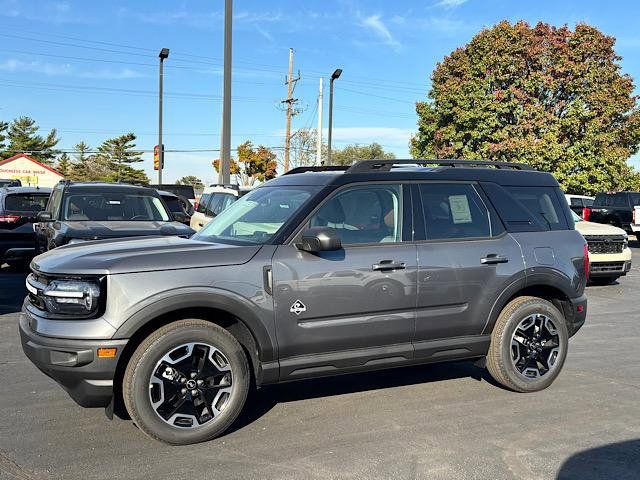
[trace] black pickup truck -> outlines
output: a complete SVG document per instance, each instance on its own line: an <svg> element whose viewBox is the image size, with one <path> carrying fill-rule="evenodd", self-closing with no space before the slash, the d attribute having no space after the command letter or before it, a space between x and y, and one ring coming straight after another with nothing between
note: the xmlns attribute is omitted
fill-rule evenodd
<svg viewBox="0 0 640 480"><path fill-rule="evenodd" d="M626 192L608 193L601 193L596 195L593 205L589 208L585 208L585 215L584 220L597 223L609 224L621 228L630 233L634 206L640 204L640 192Z"/></svg>
<svg viewBox="0 0 640 480"><path fill-rule="evenodd" d="M54 188L47 204L46 210L38 214L36 227L37 253L41 253L66 244L92 240L141 236L179 236L185 238L190 237L194 232L190 227L178 222L156 190L135 185L94 182L76 182L62 181Z"/></svg>

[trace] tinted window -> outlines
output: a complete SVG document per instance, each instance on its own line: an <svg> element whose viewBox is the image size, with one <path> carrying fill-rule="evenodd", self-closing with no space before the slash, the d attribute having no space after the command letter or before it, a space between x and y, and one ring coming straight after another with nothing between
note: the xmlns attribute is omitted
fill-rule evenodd
<svg viewBox="0 0 640 480"><path fill-rule="evenodd" d="M87 194L69 194L64 200L62 220L74 221L167 221L169 217L162 203L158 197L144 194L112 192L102 192Z"/></svg>
<svg viewBox="0 0 640 480"><path fill-rule="evenodd" d="M583 198L583 202L584 206L589 207L593 205L594 204L594 200L589 198Z"/></svg>
<svg viewBox="0 0 640 480"><path fill-rule="evenodd" d="M223 211L236 200L236 196L231 194L219 193L221 194L215 194L215 198L211 205L210 209L211 213L211 216L215 216Z"/></svg>
<svg viewBox="0 0 640 480"><path fill-rule="evenodd" d="M210 200L211 194L207 193L202 195L199 201L198 206L196 210L199 213L204 213L206 212L207 204Z"/></svg>
<svg viewBox="0 0 640 480"><path fill-rule="evenodd" d="M11 194L6 197L5 202L5 211L22 212L37 213L45 209L49 196L41 194L30 194L27 193L23 194Z"/></svg>
<svg viewBox="0 0 640 480"><path fill-rule="evenodd" d="M342 243L346 245L352 244L402 242L402 190L400 185L365 185L348 188L339 192L324 204L312 217L310 221L310 226L327 226L336 229L341 239Z"/></svg>
<svg viewBox="0 0 640 480"><path fill-rule="evenodd" d="M613 206L618 207L627 207L629 206L628 201L627 194L622 192L615 194L613 201Z"/></svg>
<svg viewBox="0 0 640 480"><path fill-rule="evenodd" d="M581 198L575 197L571 197L570 201L570 205L572 206L576 206L580 207L583 206L583 203Z"/></svg>
<svg viewBox="0 0 640 480"><path fill-rule="evenodd" d="M181 203L177 197L169 196L164 196L162 197L167 206L169 210L170 211L174 213L183 213L183 209Z"/></svg>
<svg viewBox="0 0 640 480"><path fill-rule="evenodd" d="M487 237L491 235L489 213L473 186L468 184L447 184L436 183L432 184L421 184L419 187L428 239L433 240L480 237Z"/></svg>
<svg viewBox="0 0 640 480"><path fill-rule="evenodd" d="M506 188L515 200L517 200L540 225L551 230L559 230L567 228L566 221L554 191L553 187L528 187L512 186Z"/></svg>
<svg viewBox="0 0 640 480"><path fill-rule="evenodd" d="M46 211L50 212L55 220L59 218L60 208L62 193L62 187L55 187L47 203L46 207Z"/></svg>

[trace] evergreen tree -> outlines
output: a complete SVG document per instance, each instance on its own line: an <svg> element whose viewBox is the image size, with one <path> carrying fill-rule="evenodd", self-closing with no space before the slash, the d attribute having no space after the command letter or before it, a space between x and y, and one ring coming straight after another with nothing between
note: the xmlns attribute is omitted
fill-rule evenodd
<svg viewBox="0 0 640 480"><path fill-rule="evenodd" d="M136 137L134 133L130 133L104 141L98 148L97 159L109 168L109 173L107 181L139 183L149 184L149 180L143 169L135 169L130 165L144 161L141 156L142 152L135 150L136 145L135 143Z"/></svg>
<svg viewBox="0 0 640 480"><path fill-rule="evenodd" d="M56 170L65 177L68 177L72 170L72 164L70 158L67 153L63 153L59 158L56 166Z"/></svg>
<svg viewBox="0 0 640 480"><path fill-rule="evenodd" d="M37 135L39 128L34 120L28 117L23 116L13 120L8 127L6 136L9 141L8 147L5 155L10 156L21 153L26 153L36 160L51 166L58 152L53 148L58 144L59 140L55 129L51 130L49 134L45 137Z"/></svg>
<svg viewBox="0 0 640 480"><path fill-rule="evenodd" d="M6 131L8 127L8 123L1 121L0 122L0 160L11 155L5 155L4 150L6 146L5 142L6 142L7 138Z"/></svg>

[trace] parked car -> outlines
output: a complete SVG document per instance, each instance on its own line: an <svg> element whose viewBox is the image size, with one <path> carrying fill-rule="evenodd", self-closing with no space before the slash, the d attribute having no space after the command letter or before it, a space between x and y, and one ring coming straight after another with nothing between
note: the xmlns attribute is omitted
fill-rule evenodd
<svg viewBox="0 0 640 480"><path fill-rule="evenodd" d="M631 232L632 214L635 205L640 205L640 192L626 192L608 193L600 193L596 195L593 205L585 209L583 218L588 221L598 223L609 224L621 228L629 233Z"/></svg>
<svg viewBox="0 0 640 480"><path fill-rule="evenodd" d="M579 217L583 217L584 209L592 206L594 202L594 197L582 195L566 194L565 196L569 205L570 209L576 213Z"/></svg>
<svg viewBox="0 0 640 480"><path fill-rule="evenodd" d="M21 187L5 187L0 189L0 264L7 263L11 265L26 264L35 254L35 234L33 228L34 221L39 211L43 210L48 200L51 189L45 188Z"/></svg>
<svg viewBox="0 0 640 480"><path fill-rule="evenodd" d="M18 187L22 186L21 180L17 179L0 179L0 188L7 187Z"/></svg>
<svg viewBox="0 0 640 480"><path fill-rule="evenodd" d="M188 237L194 233L192 229L176 221L163 203L159 193L154 189L135 185L94 182L78 182L62 181L53 190L44 212L38 213L36 226L37 252L41 253L66 244L103 239L154 235Z"/></svg>
<svg viewBox="0 0 640 480"><path fill-rule="evenodd" d="M185 203L180 197L170 192L164 191L158 191L161 197L167 206L172 215L174 220L189 226L191 218L191 214L187 211ZM185 202L190 206L189 201Z"/></svg>
<svg viewBox="0 0 640 480"><path fill-rule="evenodd" d="M107 407L108 412L126 410L142 433L174 445L205 441L225 432L241 412L251 385L259 386L300 379L451 360L477 359L503 387L520 392L534 392L548 387L559 375L567 355L569 338L583 325L587 311L586 286L590 259L584 238L574 228L573 216L554 177L519 164L472 161L407 160L362 161L340 171L318 168L295 169L256 188L220 214L192 238L145 238L71 245L35 258L27 283L29 294L19 323L23 349L32 362L67 390L79 405Z"/></svg>
<svg viewBox="0 0 640 480"><path fill-rule="evenodd" d="M589 278L592 283L603 284L612 283L620 277L625 275L630 271L632 262L632 253L628 244L628 235L623 229L609 225L585 221L573 212L576 230L582 234L588 244L590 265Z"/></svg>
<svg viewBox="0 0 640 480"><path fill-rule="evenodd" d="M192 208L194 204L196 199L194 187L192 185L172 184L157 184L153 185L149 185L149 187L164 191L173 193L182 199L186 199L190 204ZM185 205L185 210L191 214L193 213Z"/></svg>
<svg viewBox="0 0 640 480"><path fill-rule="evenodd" d="M221 212L227 208L243 195L251 190L247 187L240 187L237 185L212 185L205 188L201 197L196 204L195 211L192 216L190 226L196 231L200 230L216 216Z"/></svg>

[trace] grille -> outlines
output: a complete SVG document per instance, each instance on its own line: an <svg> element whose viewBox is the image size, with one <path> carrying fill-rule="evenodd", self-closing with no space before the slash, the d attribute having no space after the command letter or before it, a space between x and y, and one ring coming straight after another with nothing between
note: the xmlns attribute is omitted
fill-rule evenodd
<svg viewBox="0 0 640 480"><path fill-rule="evenodd" d="M589 253L598 254L605 254L622 253L624 246L624 236L585 236L586 241L587 239Z"/></svg>
<svg viewBox="0 0 640 480"><path fill-rule="evenodd" d="M624 272L624 262L596 262L590 264L590 272L593 273L618 272Z"/></svg>

